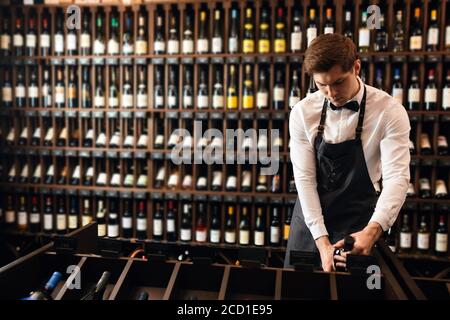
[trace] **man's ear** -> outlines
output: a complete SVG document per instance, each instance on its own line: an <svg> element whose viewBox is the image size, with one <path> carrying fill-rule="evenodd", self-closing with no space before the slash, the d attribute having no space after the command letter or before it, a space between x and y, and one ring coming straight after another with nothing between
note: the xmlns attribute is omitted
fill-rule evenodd
<svg viewBox="0 0 450 320"><path fill-rule="evenodd" d="M355 73L355 75L358 76L360 72L361 68L361 61L360 59L356 59L354 63L354 68L353 66Z"/></svg>

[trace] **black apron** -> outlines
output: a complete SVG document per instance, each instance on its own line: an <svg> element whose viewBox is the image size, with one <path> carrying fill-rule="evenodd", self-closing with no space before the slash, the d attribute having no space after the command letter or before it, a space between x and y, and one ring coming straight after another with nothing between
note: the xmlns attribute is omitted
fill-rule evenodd
<svg viewBox="0 0 450 320"><path fill-rule="evenodd" d="M360 107L358 124L356 130L355 139L334 144L326 143L323 139L324 127L328 103L324 100L318 132L314 143L316 160L317 189L319 196L325 225L329 234L329 239L332 244L342 239L347 235L361 230L367 225L374 211L377 199L376 193L368 172L362 146L361 137L365 111L366 91L364 86L364 93ZM289 256L291 250L300 251L318 252L313 238L305 222L299 199L297 198L292 218L284 266L290 268Z"/></svg>

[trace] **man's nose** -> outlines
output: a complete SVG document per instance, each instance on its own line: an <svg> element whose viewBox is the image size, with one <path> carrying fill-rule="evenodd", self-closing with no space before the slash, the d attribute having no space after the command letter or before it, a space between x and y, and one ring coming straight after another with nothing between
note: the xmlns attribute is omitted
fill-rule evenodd
<svg viewBox="0 0 450 320"><path fill-rule="evenodd" d="M335 97L336 95L336 90L331 87L332 86L327 86L327 90L329 98L330 97Z"/></svg>

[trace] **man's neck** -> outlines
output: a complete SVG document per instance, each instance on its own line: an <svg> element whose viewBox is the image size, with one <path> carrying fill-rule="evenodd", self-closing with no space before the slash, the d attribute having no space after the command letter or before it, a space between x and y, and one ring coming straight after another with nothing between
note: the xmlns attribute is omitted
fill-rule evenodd
<svg viewBox="0 0 450 320"><path fill-rule="evenodd" d="M356 89L355 90L352 94L351 98L349 99L351 100L359 93L361 85L359 80L357 76L356 75L355 79L357 83Z"/></svg>

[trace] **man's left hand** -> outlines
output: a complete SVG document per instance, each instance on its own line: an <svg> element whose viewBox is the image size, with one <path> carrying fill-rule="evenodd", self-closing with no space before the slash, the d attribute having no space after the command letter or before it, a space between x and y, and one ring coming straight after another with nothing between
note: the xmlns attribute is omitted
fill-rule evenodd
<svg viewBox="0 0 450 320"><path fill-rule="evenodd" d="M351 235L355 240L355 242L352 250L347 252L342 252L340 256L335 256L336 266L346 268L346 258L347 254L360 255L369 255L374 245L378 239L381 235L383 231L381 227L378 223L374 222L370 222L364 229ZM333 245L336 248L344 248L344 238Z"/></svg>

